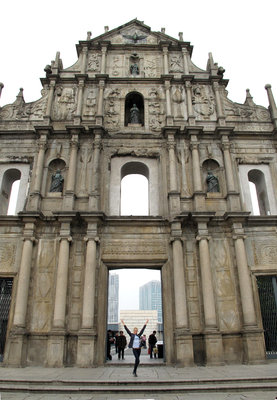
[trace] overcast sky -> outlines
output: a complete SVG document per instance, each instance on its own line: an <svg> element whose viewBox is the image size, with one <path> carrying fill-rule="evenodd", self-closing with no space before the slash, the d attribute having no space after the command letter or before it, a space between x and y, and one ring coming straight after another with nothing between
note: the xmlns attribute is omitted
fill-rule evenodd
<svg viewBox="0 0 277 400"><path fill-rule="evenodd" d="M256 104L269 107L264 85L270 82L277 101L277 77L276 22L277 0L255 0L202 0L188 1L184 0L156 1L143 0L133 1L112 1L80 0L76 2L61 0L49 0L45 1L35 0L3 0L1 6L0 41L0 81L5 84L0 101L0 106L13 102L22 86L24 90L24 96L26 103L40 98L41 85L40 78L45 76L44 67L54 59L56 52L60 51L64 69L70 66L78 60L75 45L80 40L86 40L88 30L92 32L92 37L102 34L106 25L113 29L136 18L142 21L154 31L160 31L163 26L169 35L178 39L178 32L183 32L184 41L190 42L194 47L192 61L199 67L205 70L209 52L213 53L214 61L225 68L225 78L230 80L227 89L231 100L241 103L245 101L245 90L249 88ZM125 298L130 299L134 297L134 288L127 284L130 294ZM132 279L128 278L130 282L136 280L132 274Z"/></svg>
<svg viewBox="0 0 277 400"><path fill-rule="evenodd" d="M13 0L1 2L1 14L0 32L1 44L0 81L5 84L0 101L1 106L14 101L20 87L24 88L25 102L37 100L40 96L41 85L39 78L45 76L44 67L55 58L56 51L60 51L64 67L72 65L77 59L75 45L80 40L86 40L87 31L92 31L92 37L102 34L106 25L112 29L137 17L154 31L160 31L161 27L166 27L166 33L178 39L178 32L184 32L184 41L189 41L194 47L192 60L198 66L205 69L209 52L213 53L214 61L226 69L225 78L230 79L228 87L230 99L237 102L245 102L245 88L250 88L255 103L268 107L268 102L264 86L268 83L272 84L273 91L277 98L277 77L276 22L277 0L256 1L252 0L234 0L230 1L218 0L205 0L189 1L183 0L159 1L110 1L80 0L76 2L61 0L49 0L45 1L35 0Z"/></svg>

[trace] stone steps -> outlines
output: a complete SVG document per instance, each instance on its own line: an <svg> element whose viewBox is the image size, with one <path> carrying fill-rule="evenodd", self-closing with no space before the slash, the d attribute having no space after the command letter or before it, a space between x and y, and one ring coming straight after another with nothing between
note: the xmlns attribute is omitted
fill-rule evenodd
<svg viewBox="0 0 277 400"><path fill-rule="evenodd" d="M190 393L221 393L229 393L242 391L245 392L268 391L277 390L277 376L272 377L254 378L206 379L163 380L148 380L137 378L129 378L125 380L102 381L88 380L64 380L60 379L54 380L34 380L0 379L0 393L7 393L66 394L111 394L118 395L132 392L133 393L148 395L155 394L172 394L177 393L181 394Z"/></svg>

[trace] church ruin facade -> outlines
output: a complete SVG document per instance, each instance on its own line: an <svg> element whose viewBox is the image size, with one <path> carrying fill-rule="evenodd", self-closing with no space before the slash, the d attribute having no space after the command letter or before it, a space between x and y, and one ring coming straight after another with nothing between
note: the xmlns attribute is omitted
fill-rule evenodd
<svg viewBox="0 0 277 400"><path fill-rule="evenodd" d="M216 64L210 53L206 70L200 69L191 62L192 48L180 32L178 40L160 32L154 32L142 22L135 20L94 38L89 35L77 45L78 60L72 67L64 68L59 53L51 64L46 67L41 100L25 104L22 88L14 103L0 108L0 237L0 278L2 299L9 289L10 300L5 307L1 351L4 364L11 366L37 365L54 367L69 366L99 366L105 364L108 276L110 268L153 268L161 270L165 351L165 363L186 366L198 364L259 363L266 359L269 349L265 332L261 290L264 278L274 294L277 274L276 199L277 191L276 148L277 111L270 85L266 86L270 109L256 105L247 90L245 104L235 103L228 99L223 69ZM149 211L145 216L121 216L121 180L128 174L140 174L148 179ZM12 185L20 179L15 215L7 215ZM259 212L254 211L249 182L254 184Z"/></svg>

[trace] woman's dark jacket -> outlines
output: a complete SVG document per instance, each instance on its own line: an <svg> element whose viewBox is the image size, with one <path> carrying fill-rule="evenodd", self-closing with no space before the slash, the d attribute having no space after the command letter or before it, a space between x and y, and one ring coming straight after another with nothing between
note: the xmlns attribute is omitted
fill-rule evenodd
<svg viewBox="0 0 277 400"><path fill-rule="evenodd" d="M127 333L129 334L130 338L130 343L129 341L128 347L131 348L133 347L134 338L136 335L130 331L125 324L124 327ZM146 325L144 325L140 332L137 335L140 338L144 331L146 327ZM142 345L140 340L140 342L140 348Z"/></svg>

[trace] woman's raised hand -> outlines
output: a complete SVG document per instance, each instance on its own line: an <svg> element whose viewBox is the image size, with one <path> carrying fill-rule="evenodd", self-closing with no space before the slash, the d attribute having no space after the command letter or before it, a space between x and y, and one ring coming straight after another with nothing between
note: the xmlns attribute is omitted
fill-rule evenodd
<svg viewBox="0 0 277 400"><path fill-rule="evenodd" d="M149 319L147 319L145 325L147 325L149 321Z"/></svg>
<svg viewBox="0 0 277 400"><path fill-rule="evenodd" d="M121 318L121 322L124 326L126 324L124 322Z"/></svg>

